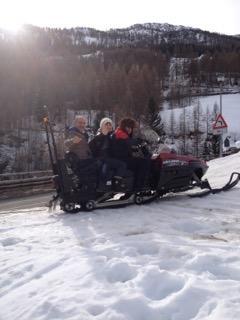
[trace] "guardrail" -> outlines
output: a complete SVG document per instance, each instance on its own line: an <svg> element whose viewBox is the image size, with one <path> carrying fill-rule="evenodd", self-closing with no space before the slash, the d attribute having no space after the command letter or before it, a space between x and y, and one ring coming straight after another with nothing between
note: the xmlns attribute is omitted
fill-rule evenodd
<svg viewBox="0 0 240 320"><path fill-rule="evenodd" d="M48 184L52 183L52 176L48 177L38 178L33 178L16 180L4 181L0 181L0 190L2 190L25 187L30 187Z"/></svg>
<svg viewBox="0 0 240 320"><path fill-rule="evenodd" d="M52 171L35 171L33 172L21 172L17 173L1 174L0 177L0 190L1 192L5 191L6 192L15 189L21 189L32 188L40 186L45 187L43 186L48 186L52 184L53 175Z"/></svg>
<svg viewBox="0 0 240 320"><path fill-rule="evenodd" d="M14 180L16 178L21 179L29 177L36 177L51 176L52 174L52 170L47 170L45 171L38 171L24 172L20 172L10 173L0 174L0 182L3 181L10 180Z"/></svg>

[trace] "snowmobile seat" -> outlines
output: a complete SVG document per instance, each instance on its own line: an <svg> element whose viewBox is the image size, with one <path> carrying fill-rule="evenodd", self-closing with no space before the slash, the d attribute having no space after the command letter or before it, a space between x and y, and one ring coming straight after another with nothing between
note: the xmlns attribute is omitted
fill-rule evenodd
<svg viewBox="0 0 240 320"><path fill-rule="evenodd" d="M71 152L67 152L65 155L65 162L67 167L71 169L74 174L78 177L79 183L79 188L81 189L92 188L90 189L99 188L97 190L108 191L112 190L116 192L120 192L131 191L133 187L133 180L134 180L132 171L126 170L124 176L120 182L114 178L114 171L109 171L108 176L109 176L108 181L110 180L111 184L108 186L101 182L99 178L102 167L103 162L96 159L79 160L75 154Z"/></svg>
<svg viewBox="0 0 240 320"><path fill-rule="evenodd" d="M71 169L76 175L82 174L86 175L87 174L96 173L98 170L100 166L100 163L95 159L86 159L80 160L77 156L77 155L72 152L67 152L65 155L65 157L66 165L71 168Z"/></svg>
<svg viewBox="0 0 240 320"><path fill-rule="evenodd" d="M78 163L78 159L77 155L72 152L66 152L65 155L65 159L66 165L70 168L71 168L72 171L75 172L77 171Z"/></svg>
<svg viewBox="0 0 240 320"><path fill-rule="evenodd" d="M73 153L68 151L65 155L65 160L66 164L73 172L78 177L82 184L97 183L98 178L98 174L100 166L99 162L97 160L93 159L89 159L79 160L77 156Z"/></svg>

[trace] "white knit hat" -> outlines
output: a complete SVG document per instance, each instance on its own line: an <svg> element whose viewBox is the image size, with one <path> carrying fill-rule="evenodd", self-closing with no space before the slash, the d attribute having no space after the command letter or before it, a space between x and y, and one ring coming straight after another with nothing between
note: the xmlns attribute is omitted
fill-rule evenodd
<svg viewBox="0 0 240 320"><path fill-rule="evenodd" d="M100 121L100 128L101 130L106 123L111 123L112 126L113 124L113 123L111 119L106 117L104 118Z"/></svg>

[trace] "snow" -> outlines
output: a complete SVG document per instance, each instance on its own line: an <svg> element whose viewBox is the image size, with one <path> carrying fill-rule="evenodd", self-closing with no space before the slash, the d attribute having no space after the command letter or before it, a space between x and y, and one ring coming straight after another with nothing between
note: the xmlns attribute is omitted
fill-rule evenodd
<svg viewBox="0 0 240 320"><path fill-rule="evenodd" d="M85 35L84 41L88 44L94 44L92 43L97 44L99 43L99 42L97 38L96 37L86 36Z"/></svg>
<svg viewBox="0 0 240 320"><path fill-rule="evenodd" d="M102 51L98 51L100 50L96 51L95 53L86 54L78 56L80 57L85 58L87 59L96 57L103 54Z"/></svg>
<svg viewBox="0 0 240 320"><path fill-rule="evenodd" d="M0 288L0 319L9 320L48 320L58 319L85 320L89 319L108 320L233 320L239 319L240 305L240 227L239 207L240 185L230 191L202 198L189 198L187 193L171 194L151 204L140 206L133 205L124 208L96 210L92 213L81 213L74 215L69 215L59 211L50 212L44 207L6 211L0 214ZM209 162L208 179L216 186L221 186L226 183L232 171L240 171L240 153Z"/></svg>
<svg viewBox="0 0 240 320"><path fill-rule="evenodd" d="M240 133L240 121L239 123L240 115L240 93L235 94L230 94L222 95L222 114L228 125L228 132ZM203 111L206 112L208 107L210 114L213 110L213 107L216 102L220 106L220 95L211 95L213 96L198 97ZM170 111L168 103L164 103L164 110L161 114L167 123L170 117L171 109ZM174 113L177 119L182 112L183 108L175 108ZM186 110L191 110L194 106L186 106Z"/></svg>
<svg viewBox="0 0 240 320"><path fill-rule="evenodd" d="M9 171L13 165L15 156L16 154L16 149L15 147L11 147L7 145L1 144L0 142L0 166L4 164L6 161L6 167L2 169L8 171Z"/></svg>

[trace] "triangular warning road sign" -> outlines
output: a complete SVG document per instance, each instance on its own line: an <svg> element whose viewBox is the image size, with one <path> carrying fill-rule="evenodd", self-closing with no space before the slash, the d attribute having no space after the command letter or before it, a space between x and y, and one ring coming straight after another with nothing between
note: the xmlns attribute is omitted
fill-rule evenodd
<svg viewBox="0 0 240 320"><path fill-rule="evenodd" d="M215 123L213 125L213 129L223 129L228 127L227 123L226 122L221 114L219 114L216 119Z"/></svg>

